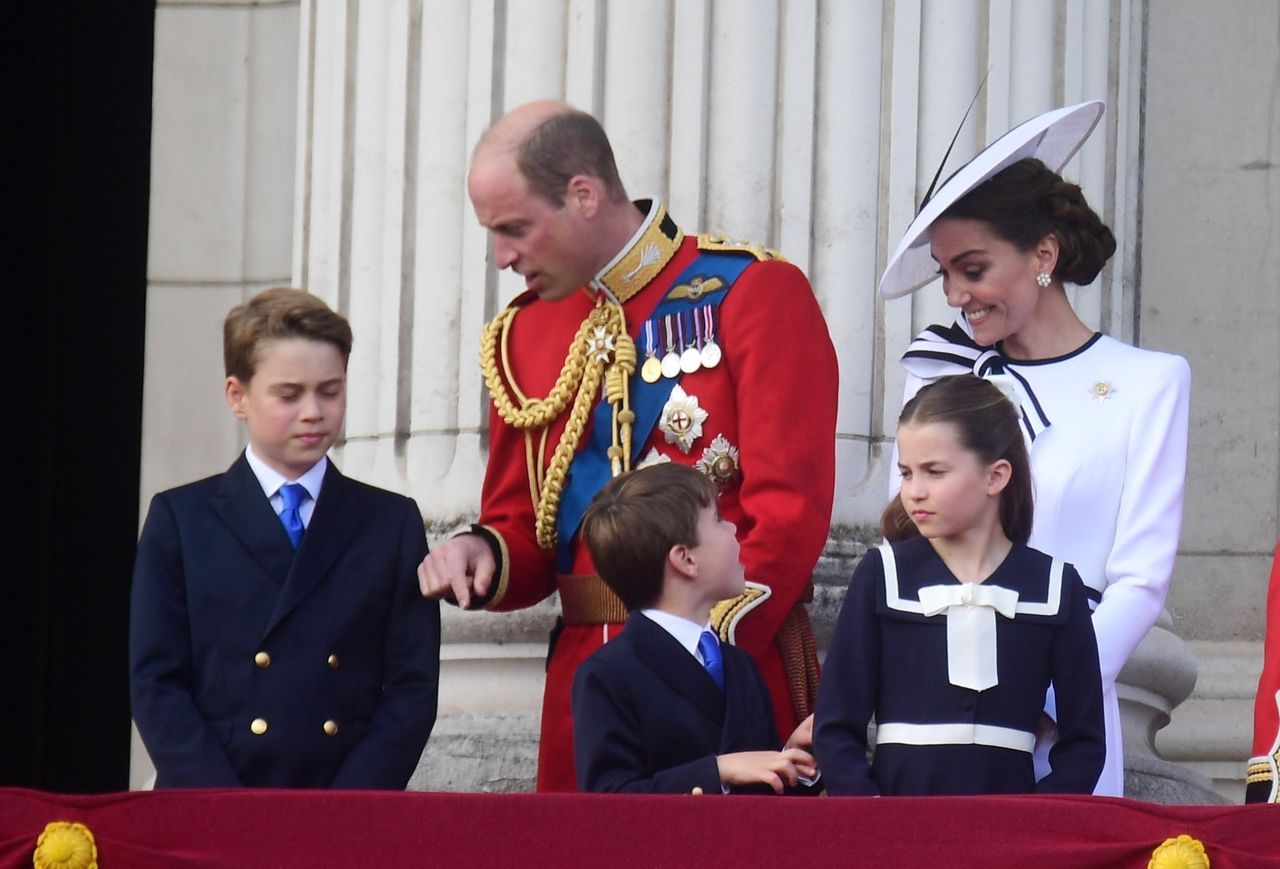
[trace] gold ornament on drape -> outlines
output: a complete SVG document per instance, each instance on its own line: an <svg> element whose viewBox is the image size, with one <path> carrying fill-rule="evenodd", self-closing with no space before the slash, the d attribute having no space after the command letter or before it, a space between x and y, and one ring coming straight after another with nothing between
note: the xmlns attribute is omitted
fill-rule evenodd
<svg viewBox="0 0 1280 869"><path fill-rule="evenodd" d="M38 838L33 857L33 866L37 869L98 869L96 844L90 831L83 823L58 821L47 824Z"/></svg>

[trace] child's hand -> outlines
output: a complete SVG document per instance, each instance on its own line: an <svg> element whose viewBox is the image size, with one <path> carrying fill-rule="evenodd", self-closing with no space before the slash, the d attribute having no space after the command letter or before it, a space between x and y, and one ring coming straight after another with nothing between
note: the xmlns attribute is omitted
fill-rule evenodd
<svg viewBox="0 0 1280 869"><path fill-rule="evenodd" d="M811 712L797 727L792 733L785 744L783 749L800 748L810 752L812 746L814 716Z"/></svg>
<svg viewBox="0 0 1280 869"><path fill-rule="evenodd" d="M813 777L816 773L816 762L808 752L798 748L788 748L779 752L765 751L741 752L717 756L716 760L721 782L727 786L763 784L770 786L777 794L782 794L786 786L795 786L800 776Z"/></svg>
<svg viewBox="0 0 1280 869"><path fill-rule="evenodd" d="M1046 713L1042 713L1038 725L1036 734L1037 744L1047 743L1052 744L1058 740L1058 733L1056 721Z"/></svg>

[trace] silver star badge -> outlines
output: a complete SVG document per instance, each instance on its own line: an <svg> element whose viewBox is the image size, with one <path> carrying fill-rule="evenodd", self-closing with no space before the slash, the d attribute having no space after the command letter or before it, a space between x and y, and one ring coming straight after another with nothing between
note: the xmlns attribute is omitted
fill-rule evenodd
<svg viewBox="0 0 1280 869"><path fill-rule="evenodd" d="M732 481L739 469L739 450L728 441L722 433L716 436L708 447L704 449L702 456L695 465L697 469L707 475L716 483L723 485Z"/></svg>
<svg viewBox="0 0 1280 869"><path fill-rule="evenodd" d="M700 408L698 398L687 394L679 385L675 385L668 400L664 406L658 428L663 432L667 443L676 444L683 453L689 453L693 443L703 433L702 424L708 417L708 412Z"/></svg>

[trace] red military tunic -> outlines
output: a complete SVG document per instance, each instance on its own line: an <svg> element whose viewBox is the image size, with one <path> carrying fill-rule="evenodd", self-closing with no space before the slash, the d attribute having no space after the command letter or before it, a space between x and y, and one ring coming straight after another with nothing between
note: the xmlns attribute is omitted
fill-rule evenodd
<svg viewBox="0 0 1280 869"><path fill-rule="evenodd" d="M817 662L811 627L801 604L809 596L812 571L828 536L834 483L834 434L837 400L837 363L826 325L807 279L797 267L764 256L748 265L719 306L716 341L724 353L719 365L683 375L678 385L708 414L686 453L659 428L634 433L641 461L653 451L674 461L695 465L719 434L741 455L738 471L722 489L718 508L738 529L746 579L770 589L734 625L732 640L754 657L770 690L779 733L785 737L812 707ZM535 510L526 455L538 456L541 430L533 431L531 453L527 453L526 432L507 424L490 408L490 450L479 522L501 557L488 609L510 610L533 605L559 589L566 625L551 649L545 686L538 774L538 790L575 790L570 699L572 678L579 663L621 630L626 613L615 599L595 574L585 546L574 536L572 574L557 575L554 555L540 548L535 536ZM502 382L531 398L542 398L552 391L579 328L595 305L596 291L586 290L561 301L545 302L527 293L509 329ZM638 261L627 253L657 244L669 259L651 279L622 298L628 332L636 339L640 365L645 361L644 323L675 281L699 254L699 239L683 238L655 203L641 231L614 263ZM543 458L544 469L564 430L568 409L549 425ZM622 268L607 269L596 280L613 290ZM782 649L777 642L780 629L789 636ZM588 444L590 424L577 446ZM602 589L614 604L598 601Z"/></svg>
<svg viewBox="0 0 1280 869"><path fill-rule="evenodd" d="M1263 665L1255 701L1252 757L1248 767L1246 781L1246 802L1280 802L1277 767L1280 762L1280 544L1277 544L1268 588Z"/></svg>

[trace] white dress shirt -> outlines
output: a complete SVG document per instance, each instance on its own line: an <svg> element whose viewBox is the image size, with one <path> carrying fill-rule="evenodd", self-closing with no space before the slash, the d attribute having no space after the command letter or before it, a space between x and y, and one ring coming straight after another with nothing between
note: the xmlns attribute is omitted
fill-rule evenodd
<svg viewBox="0 0 1280 869"><path fill-rule="evenodd" d="M283 499L280 493L280 488L287 483L299 483L305 488L310 496L299 507L299 512L304 528L308 527L320 492L327 465L327 457L323 457L298 479L289 480L261 460L248 445L245 452L247 461L277 516L281 514L284 508Z"/></svg>
<svg viewBox="0 0 1280 869"><path fill-rule="evenodd" d="M703 631L710 629L709 621L702 625L664 611L656 609L642 609L643 614L662 628L681 644L702 666L706 665L698 648L700 637Z"/></svg>

